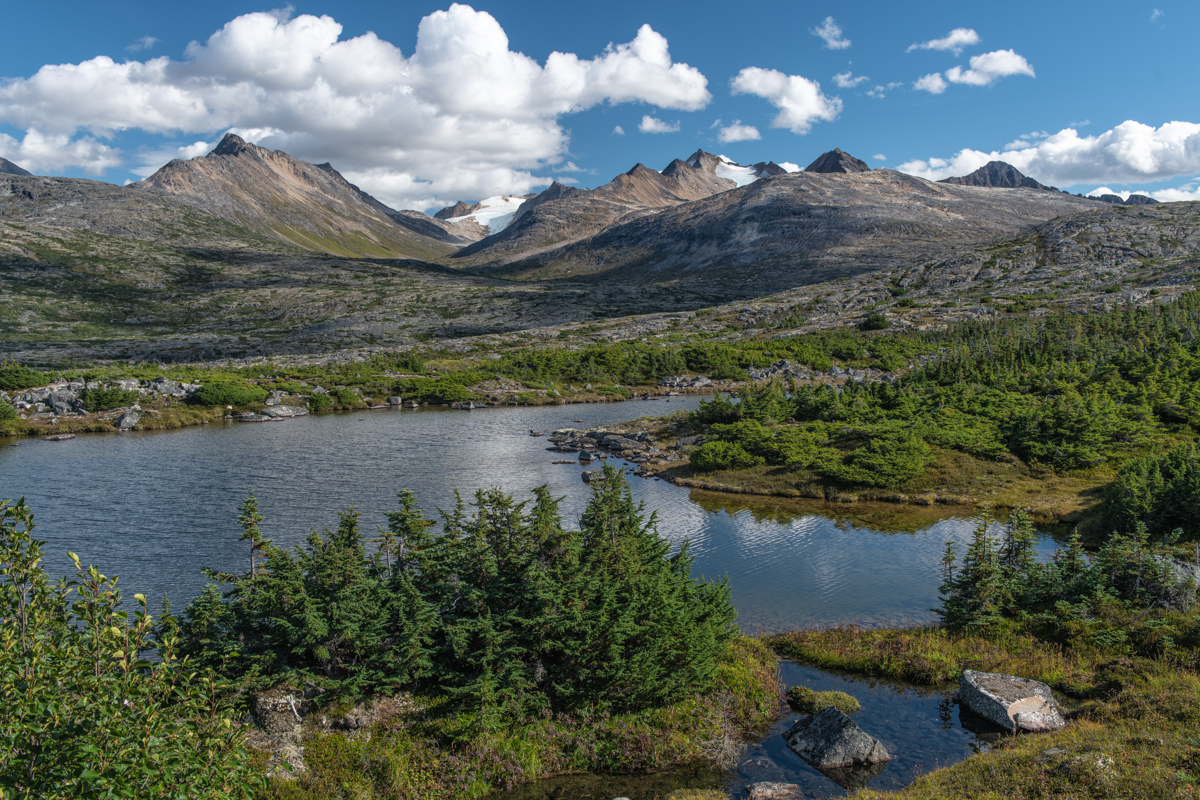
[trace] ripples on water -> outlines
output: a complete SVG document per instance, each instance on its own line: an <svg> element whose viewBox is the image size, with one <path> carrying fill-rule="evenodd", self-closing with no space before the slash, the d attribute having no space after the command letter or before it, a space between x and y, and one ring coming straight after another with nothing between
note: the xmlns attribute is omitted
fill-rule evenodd
<svg viewBox="0 0 1200 800"><path fill-rule="evenodd" d="M144 592L150 599L168 595L178 608L203 587L202 566L231 571L245 569L246 553L236 521L240 502L253 487L266 520L260 528L280 546L301 544L310 527L335 527L339 509L356 506L365 532L385 522L382 512L396 508L395 492L411 488L429 515L452 507L456 487L468 502L475 489L498 485L524 499L539 484L562 498L563 519L574 525L590 496L579 475L585 467L550 463L565 456L546 451L547 440L529 436L530 430L597 426L697 407L697 397L671 400L533 408L502 408L468 412L439 409L395 410L306 417L281 423L212 425L175 431L87 435L65 442L22 441L20 447L0 447L0 499L25 496L36 512L37 536L48 541L45 564L50 571L68 571L68 549L108 574L118 574L127 593ZM876 520L867 511L693 493L665 482L630 477L634 495L659 515L659 532L677 546L689 539L697 573L714 579L729 575L742 627L750 631L842 622L870 625L927 622L937 601L938 564L945 540L968 541L974 520L885 509ZM1044 555L1054 547L1046 538L1038 546Z"/></svg>

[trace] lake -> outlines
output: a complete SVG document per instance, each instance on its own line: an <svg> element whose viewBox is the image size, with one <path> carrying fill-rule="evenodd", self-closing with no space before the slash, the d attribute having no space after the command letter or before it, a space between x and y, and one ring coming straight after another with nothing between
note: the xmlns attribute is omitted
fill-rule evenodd
<svg viewBox="0 0 1200 800"><path fill-rule="evenodd" d="M453 506L455 488L468 500L475 489L498 485L522 499L541 484L561 498L564 521L574 524L590 496L580 476L584 466L552 464L569 456L548 452L545 437L530 437L530 429L585 428L696 408L697 397L609 404L497 408L466 412L440 408L380 410L305 417L284 422L216 424L174 431L83 435L63 443L24 439L18 447L0 446L0 499L24 496L36 512L37 537L47 541L45 567L55 574L69 571L68 550L109 575L119 575L125 593L144 592L154 605L166 594L179 609L204 586L201 568L244 571L248 555L236 521L240 502L253 487L265 518L260 529L278 545L301 544L311 527L336 527L338 511L354 505L367 532L384 523L382 512L396 508L395 493L410 488L430 516ZM688 539L698 574L717 579L729 575L741 627L749 632L845 622L874 626L930 622L940 580L938 564L946 539L966 543L975 524L969 510L843 506L699 493L663 481L629 476L634 495L659 516L659 532L677 546ZM1037 545L1042 556L1053 550L1054 542L1046 536Z"/></svg>

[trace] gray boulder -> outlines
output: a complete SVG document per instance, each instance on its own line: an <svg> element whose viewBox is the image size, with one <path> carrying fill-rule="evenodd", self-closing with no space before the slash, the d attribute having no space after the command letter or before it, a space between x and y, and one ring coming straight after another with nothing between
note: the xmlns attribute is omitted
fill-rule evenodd
<svg viewBox="0 0 1200 800"><path fill-rule="evenodd" d="M138 423L140 418L137 412L131 410L122 413L116 422L118 429L125 430L131 429Z"/></svg>
<svg viewBox="0 0 1200 800"><path fill-rule="evenodd" d="M78 397L75 392L68 389L60 389L50 393L46 401L47 406L56 414L63 415L75 410L75 408Z"/></svg>
<svg viewBox="0 0 1200 800"><path fill-rule="evenodd" d="M388 397L386 402L390 406L400 406L402 402L402 398L398 396L391 396L393 397Z"/></svg>
<svg viewBox="0 0 1200 800"><path fill-rule="evenodd" d="M879 763L888 761L892 758L882 743L862 730L853 720L837 708L830 706L799 721L783 734L789 749L813 766L822 769L827 769Z"/></svg>
<svg viewBox="0 0 1200 800"><path fill-rule="evenodd" d="M600 480L603 476L603 469L599 469L595 470L589 470L582 473L582 479L585 483L589 484L596 480Z"/></svg>
<svg viewBox="0 0 1200 800"><path fill-rule="evenodd" d="M1041 732L1062 729L1066 724L1047 684L1016 676L967 670L961 676L958 698L961 703L980 716L1006 729L1017 731Z"/></svg>
<svg viewBox="0 0 1200 800"><path fill-rule="evenodd" d="M747 785L747 792L750 800L801 800L803 794L799 785L787 783L773 782L760 782Z"/></svg>
<svg viewBox="0 0 1200 800"><path fill-rule="evenodd" d="M268 407L263 410L262 415L275 418L289 418L303 416L310 413L307 409L299 407L284 405L277 405Z"/></svg>

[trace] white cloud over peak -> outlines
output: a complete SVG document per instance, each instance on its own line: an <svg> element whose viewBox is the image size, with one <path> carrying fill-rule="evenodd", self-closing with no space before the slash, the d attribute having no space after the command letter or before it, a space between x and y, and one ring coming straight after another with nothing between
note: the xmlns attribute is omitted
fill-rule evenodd
<svg viewBox="0 0 1200 800"><path fill-rule="evenodd" d="M671 133L680 131L680 122L669 123L649 115L644 115L641 120L638 127L639 131L646 133Z"/></svg>
<svg viewBox="0 0 1200 800"><path fill-rule="evenodd" d="M1157 128L1130 120L1098 135L1081 137L1073 127L1064 129L1039 141L1032 141L1025 147L1004 152L963 149L950 158L915 159L899 165L898 170L933 180L968 174L992 160L1005 161L1024 173L1043 183L1065 187L1079 184L1146 183L1200 173L1200 124L1176 121L1166 123ZM1159 200L1160 191L1153 194Z"/></svg>
<svg viewBox="0 0 1200 800"><path fill-rule="evenodd" d="M811 34L823 39L827 48L836 50L845 49L851 46L851 41L843 36L843 32L832 16L827 16L820 26L811 30Z"/></svg>
<svg viewBox="0 0 1200 800"><path fill-rule="evenodd" d="M844 89L849 88L853 88L860 84L869 80L869 76L853 76L850 71L834 74L833 79L837 86Z"/></svg>
<svg viewBox="0 0 1200 800"><path fill-rule="evenodd" d="M821 92L819 83L797 75L790 76L776 70L749 67L741 70L732 83L733 94L752 94L766 99L781 110L772 123L772 127L787 128L796 134L805 134L810 130L813 123L819 121L834 121L842 109L842 100L837 97L830 98Z"/></svg>
<svg viewBox="0 0 1200 800"><path fill-rule="evenodd" d="M735 120L733 124L722 128L718 134L719 141L723 143L757 140L761 140L761 135L757 128L753 126L741 124L741 120Z"/></svg>
<svg viewBox="0 0 1200 800"><path fill-rule="evenodd" d="M912 52L916 50L928 50L951 51L956 56L960 55L964 47L979 43L982 39L975 30L967 28L955 28L947 36L940 39L935 39L922 43L914 43L908 47L907 52Z"/></svg>
<svg viewBox="0 0 1200 800"><path fill-rule="evenodd" d="M946 79L951 82L979 86L989 85L1002 77L1021 74L1036 78L1034 70L1025 58L1008 49L995 51L971 57L970 68L965 70L958 66L953 67L945 72Z"/></svg>
<svg viewBox="0 0 1200 800"><path fill-rule="evenodd" d="M797 164L790 162L784 161L782 162L777 162L779 166L789 173L797 173L801 171L801 167Z"/></svg>
<svg viewBox="0 0 1200 800"><path fill-rule="evenodd" d="M936 72L924 76L914 82L913 87L915 89L928 92L935 95L942 94L948 87L947 82L942 78L941 74Z"/></svg>
<svg viewBox="0 0 1200 800"><path fill-rule="evenodd" d="M200 134L210 139L229 129L266 131L252 141L313 161L329 161L365 190L398 207L423 208L447 199L521 193L546 182L531 171L555 168L566 153L569 136L558 117L604 103L644 102L664 109L697 110L710 101L706 77L697 69L671 60L666 39L645 24L628 43L612 44L592 59L555 51L542 63L510 49L507 34L491 15L457 3L425 17L418 27L415 51L406 58L397 47L372 33L341 40L342 26L329 16L290 16L290 12L251 13L233 19L202 43L192 42L181 62L164 57L119 63L102 56L76 64L46 65L32 76L0 83L0 120L26 131L24 149L40 153L40 169L80 168L96 174L124 162L121 152L96 140L130 128L157 135ZM9 136L0 146L11 153L18 144Z"/></svg>

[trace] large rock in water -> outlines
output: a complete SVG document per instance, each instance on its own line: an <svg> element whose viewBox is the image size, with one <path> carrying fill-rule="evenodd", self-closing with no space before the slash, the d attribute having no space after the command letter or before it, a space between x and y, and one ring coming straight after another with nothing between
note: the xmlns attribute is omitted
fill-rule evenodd
<svg viewBox="0 0 1200 800"><path fill-rule="evenodd" d="M813 766L822 769L828 769L887 762L891 757L882 743L865 732L845 714L836 708L831 706L798 722L783 734L788 748Z"/></svg>
<svg viewBox="0 0 1200 800"><path fill-rule="evenodd" d="M284 405L278 405L265 408L262 413L265 416L277 418L288 418L307 415L309 412L306 408Z"/></svg>
<svg viewBox="0 0 1200 800"><path fill-rule="evenodd" d="M966 670L961 677L958 695L959 701L980 716L1006 729L1036 732L1057 730L1065 726L1066 722L1061 715L1049 687L1043 683L1015 676Z"/></svg>

